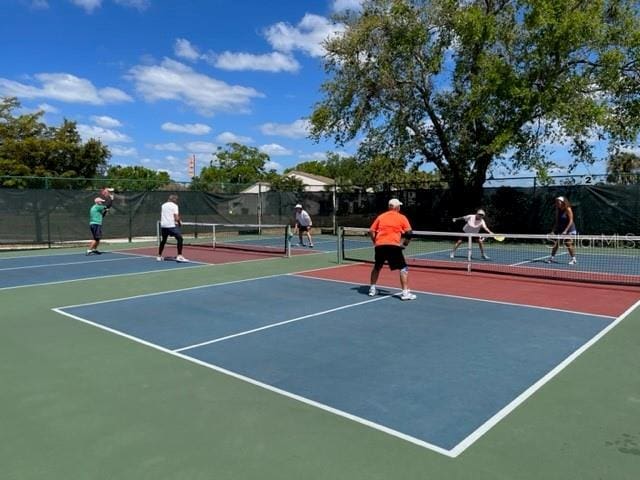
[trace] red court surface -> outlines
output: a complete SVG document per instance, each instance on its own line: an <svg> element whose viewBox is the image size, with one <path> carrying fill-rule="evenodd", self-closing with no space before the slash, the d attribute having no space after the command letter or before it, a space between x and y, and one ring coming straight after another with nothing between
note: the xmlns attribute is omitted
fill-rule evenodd
<svg viewBox="0 0 640 480"><path fill-rule="evenodd" d="M525 278L477 273L435 271L426 269L420 270L410 270L409 283L412 291L443 294L472 298L560 309L577 312L618 317L640 299L640 287L621 287ZM303 276L356 283L368 285L372 265L354 264L334 268L303 272ZM398 272L392 272L385 266L380 275L378 286L399 289Z"/></svg>

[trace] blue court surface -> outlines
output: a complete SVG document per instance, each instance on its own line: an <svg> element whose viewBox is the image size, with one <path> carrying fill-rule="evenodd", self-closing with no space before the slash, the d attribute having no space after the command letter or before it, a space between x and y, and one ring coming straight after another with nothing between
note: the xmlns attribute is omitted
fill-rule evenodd
<svg viewBox="0 0 640 480"><path fill-rule="evenodd" d="M375 297L368 297L366 286L293 275L281 275L54 309L61 314L91 324L294 398L454 458L568 363L615 320L611 317L417 292L417 301L401 302L396 291L384 290Z"/></svg>
<svg viewBox="0 0 640 480"><path fill-rule="evenodd" d="M0 289L13 288L93 278L136 273L141 273L180 268L188 268L201 264L195 263L179 263L172 261L157 262L155 257L134 255L115 252L105 252L101 255L95 255L87 256L83 253L51 255L41 255L0 258Z"/></svg>

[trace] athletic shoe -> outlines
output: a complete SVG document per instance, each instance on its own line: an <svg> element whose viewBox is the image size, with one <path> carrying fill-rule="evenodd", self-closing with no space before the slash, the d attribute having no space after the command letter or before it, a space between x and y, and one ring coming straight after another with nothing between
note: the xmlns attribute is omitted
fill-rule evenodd
<svg viewBox="0 0 640 480"><path fill-rule="evenodd" d="M576 258L572 258L568 263L569 265L573 265L577 264L577 262Z"/></svg>
<svg viewBox="0 0 640 480"><path fill-rule="evenodd" d="M544 260L545 263L556 263L556 261L554 257L550 257L550 258Z"/></svg>
<svg viewBox="0 0 640 480"><path fill-rule="evenodd" d="M309 248L314 248L314 246L315 245L311 244L310 243Z"/></svg>
<svg viewBox="0 0 640 480"><path fill-rule="evenodd" d="M372 297L377 295L376 287L374 286L370 286L368 295Z"/></svg>
<svg viewBox="0 0 640 480"><path fill-rule="evenodd" d="M104 252L102 252L97 250L95 250L94 249L93 254L100 255Z"/></svg>
<svg viewBox="0 0 640 480"><path fill-rule="evenodd" d="M163 261L163 257L161 256L157 256L156 259L158 261Z"/></svg>
<svg viewBox="0 0 640 480"><path fill-rule="evenodd" d="M490 257L486 255L482 255L482 259L486 260L490 260Z"/></svg>
<svg viewBox="0 0 640 480"><path fill-rule="evenodd" d="M410 300L414 300L418 297L416 295L411 293L408 291L405 292L403 291L400 297L400 299L404 301Z"/></svg>
<svg viewBox="0 0 640 480"><path fill-rule="evenodd" d="M454 259L455 255L452 251L449 256L451 258L449 259Z"/></svg>
<svg viewBox="0 0 640 480"><path fill-rule="evenodd" d="M92 255L94 253L93 250L87 250L86 253L87 256Z"/></svg>
<svg viewBox="0 0 640 480"><path fill-rule="evenodd" d="M176 257L176 261L179 262L189 262L189 260L188 260L181 255L179 255Z"/></svg>

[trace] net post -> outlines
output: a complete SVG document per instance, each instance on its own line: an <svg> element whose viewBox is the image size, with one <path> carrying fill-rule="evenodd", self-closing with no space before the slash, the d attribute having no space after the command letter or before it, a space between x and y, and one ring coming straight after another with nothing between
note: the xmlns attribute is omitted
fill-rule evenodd
<svg viewBox="0 0 640 480"><path fill-rule="evenodd" d="M156 224L156 246L159 247L160 243L160 221L157 221Z"/></svg>
<svg viewBox="0 0 640 480"><path fill-rule="evenodd" d="M285 230L285 257L290 258L291 256L291 243L292 235L291 226L287 223Z"/></svg>
<svg viewBox="0 0 640 480"><path fill-rule="evenodd" d="M472 256L473 238L472 234L467 234L468 238L467 259L467 272L469 273L471 272L472 262Z"/></svg>
<svg viewBox="0 0 640 480"><path fill-rule="evenodd" d="M344 245L343 243L344 233L343 231L344 227L338 225L337 230L337 263L342 265L344 256L343 253Z"/></svg>
<svg viewBox="0 0 640 480"><path fill-rule="evenodd" d="M216 224L212 224L212 248L215 249L216 247Z"/></svg>

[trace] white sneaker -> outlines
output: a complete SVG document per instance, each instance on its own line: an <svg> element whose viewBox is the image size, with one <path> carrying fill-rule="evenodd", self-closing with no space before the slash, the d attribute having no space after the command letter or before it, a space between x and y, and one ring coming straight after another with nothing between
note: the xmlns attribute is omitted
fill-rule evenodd
<svg viewBox="0 0 640 480"><path fill-rule="evenodd" d="M372 297L377 295L376 287L374 286L370 286L368 295Z"/></svg>
<svg viewBox="0 0 640 480"><path fill-rule="evenodd" d="M544 260L545 263L556 263L555 257L551 257L549 258Z"/></svg>
<svg viewBox="0 0 640 480"><path fill-rule="evenodd" d="M486 255L482 255L482 259L486 260L490 260L490 257Z"/></svg>
<svg viewBox="0 0 640 480"><path fill-rule="evenodd" d="M455 255L454 252L451 252L449 256L451 258L449 259L454 259Z"/></svg>
<svg viewBox="0 0 640 480"><path fill-rule="evenodd" d="M179 262L190 262L186 258L181 255L179 255L176 257L176 261Z"/></svg>
<svg viewBox="0 0 640 480"><path fill-rule="evenodd" d="M418 297L416 295L411 293L408 291L403 291L400 297L400 299L404 301L410 300L414 300Z"/></svg>
<svg viewBox="0 0 640 480"><path fill-rule="evenodd" d="M163 257L161 256L157 256L156 259L158 261L163 261Z"/></svg>
<svg viewBox="0 0 640 480"><path fill-rule="evenodd" d="M568 263L569 265L573 265L577 264L577 260L575 257L571 259Z"/></svg>

